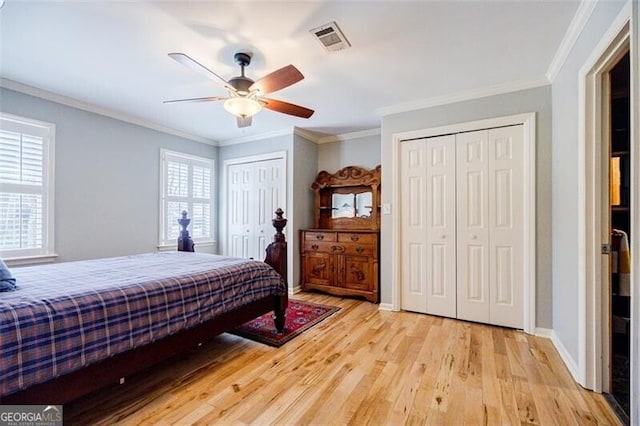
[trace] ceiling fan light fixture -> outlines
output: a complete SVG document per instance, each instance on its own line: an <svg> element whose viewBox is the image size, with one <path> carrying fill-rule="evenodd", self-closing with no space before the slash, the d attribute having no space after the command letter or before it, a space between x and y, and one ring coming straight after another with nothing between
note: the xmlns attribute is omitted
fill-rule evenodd
<svg viewBox="0 0 640 426"><path fill-rule="evenodd" d="M256 81L245 76L244 70L251 62L251 53L238 52L233 56L241 68L241 75L230 79L226 80L193 59L183 53L169 53L170 57L179 63L207 77L215 80L228 90L228 97L215 96L165 101L165 103L186 102L203 102L224 100L224 108L230 113L235 116L238 128L244 128L252 125L252 116L261 111L263 107L269 110L301 118L309 118L313 115L314 111L308 108L275 99L263 98L262 95L274 92L290 86L305 78L302 74L294 65L288 65L270 73Z"/></svg>
<svg viewBox="0 0 640 426"><path fill-rule="evenodd" d="M261 111L262 105L257 100L245 97L234 97L227 99L224 103L224 107L227 111L236 116L245 118L247 117L251 117Z"/></svg>

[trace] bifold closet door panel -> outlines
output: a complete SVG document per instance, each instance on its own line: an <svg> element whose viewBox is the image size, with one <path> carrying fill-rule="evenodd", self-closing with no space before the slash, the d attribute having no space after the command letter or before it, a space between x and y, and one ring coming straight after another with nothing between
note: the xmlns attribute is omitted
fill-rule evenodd
<svg viewBox="0 0 640 426"><path fill-rule="evenodd" d="M489 323L516 328L523 328L523 278L524 268L523 261L524 245L523 201L524 188L523 163L524 158L522 126L512 126L503 128L489 129L488 136L489 176L489 252L490 314Z"/></svg>
<svg viewBox="0 0 640 426"><path fill-rule="evenodd" d="M251 234L255 248L253 258L259 260L263 260L266 255L266 248L271 242L273 235L273 228L272 221L275 210L279 207L284 206L284 177L285 165L283 157L278 159L267 160L254 163L254 184L252 193L254 198L255 207L254 210L255 218L253 230Z"/></svg>
<svg viewBox="0 0 640 426"><path fill-rule="evenodd" d="M411 141L403 141L401 145L401 167L402 263L402 309L456 318L456 237L455 210L456 176L455 135L449 135Z"/></svg>
<svg viewBox="0 0 640 426"><path fill-rule="evenodd" d="M273 229L271 222L273 213L277 208L285 205L285 162L283 158L274 159L229 165L227 175L227 217L228 229L226 255L245 258L264 259L266 246L270 243L272 237Z"/></svg>
<svg viewBox="0 0 640 426"><path fill-rule="evenodd" d="M227 178L228 203L227 212L228 231L227 242L227 255L235 257L249 258L252 254L250 244L250 236L252 224L252 219L250 214L253 206L251 193L253 186L253 163L242 163L229 166Z"/></svg>
<svg viewBox="0 0 640 426"><path fill-rule="evenodd" d="M457 318L471 321L490 322L490 315L489 230L489 203L488 190L489 186L488 130L456 134L456 154L457 158L456 191L457 243Z"/></svg>

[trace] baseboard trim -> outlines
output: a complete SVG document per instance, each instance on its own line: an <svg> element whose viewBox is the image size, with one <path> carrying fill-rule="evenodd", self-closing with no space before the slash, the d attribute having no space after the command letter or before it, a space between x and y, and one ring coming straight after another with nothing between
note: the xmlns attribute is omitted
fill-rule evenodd
<svg viewBox="0 0 640 426"><path fill-rule="evenodd" d="M576 383L580 383L579 378L579 371L578 366L576 362L571 356L569 352L562 343L558 336L554 330L549 330L550 334L549 338L559 354L564 363L567 367L571 375ZM542 330L548 330L546 329L539 329ZM536 333L538 330L536 328Z"/></svg>
<svg viewBox="0 0 640 426"><path fill-rule="evenodd" d="M534 332L536 336L550 339L552 338L553 330L548 328L536 327Z"/></svg>
<svg viewBox="0 0 640 426"><path fill-rule="evenodd" d="M393 305L389 303L380 303L379 306L379 310L382 311L393 311Z"/></svg>

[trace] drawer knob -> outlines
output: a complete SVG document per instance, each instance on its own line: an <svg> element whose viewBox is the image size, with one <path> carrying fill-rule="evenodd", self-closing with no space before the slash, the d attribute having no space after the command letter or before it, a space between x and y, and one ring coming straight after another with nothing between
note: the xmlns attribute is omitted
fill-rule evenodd
<svg viewBox="0 0 640 426"><path fill-rule="evenodd" d="M359 240L359 236L355 235L351 235L351 237L350 237L353 242L354 240L354 242Z"/></svg>
<svg viewBox="0 0 640 426"><path fill-rule="evenodd" d="M324 239L324 235L318 234L320 235L316 235L316 237L318 240L322 240Z"/></svg>
<svg viewBox="0 0 640 426"><path fill-rule="evenodd" d="M316 244L314 244L311 246L313 250L318 250L319 246Z"/></svg>
<svg viewBox="0 0 640 426"><path fill-rule="evenodd" d="M359 246L357 248L356 246L356 251L358 254L362 254L364 250L364 248Z"/></svg>

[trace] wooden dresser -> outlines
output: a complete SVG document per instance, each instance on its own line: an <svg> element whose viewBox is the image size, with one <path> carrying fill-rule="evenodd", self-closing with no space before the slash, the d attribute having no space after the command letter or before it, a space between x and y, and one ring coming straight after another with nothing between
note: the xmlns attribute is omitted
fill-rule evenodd
<svg viewBox="0 0 640 426"><path fill-rule="evenodd" d="M316 228L301 230L301 286L304 291L316 290L339 296L359 296L377 304L379 300L379 217L380 166L372 170L351 166L332 174L321 172L311 188L316 192L315 215Z"/></svg>
<svg viewBox="0 0 640 426"><path fill-rule="evenodd" d="M347 231L314 229L301 231L301 245L303 290L315 289L336 295L353 295L362 296L371 302L378 302L379 298L378 267L378 231L353 230Z"/></svg>

